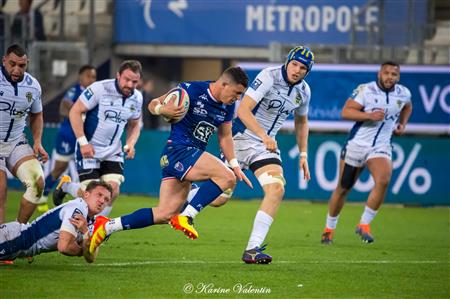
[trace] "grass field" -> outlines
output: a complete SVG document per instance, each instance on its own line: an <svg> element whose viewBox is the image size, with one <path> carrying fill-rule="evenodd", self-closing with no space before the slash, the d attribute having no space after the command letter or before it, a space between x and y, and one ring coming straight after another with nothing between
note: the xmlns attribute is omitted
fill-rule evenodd
<svg viewBox="0 0 450 299"><path fill-rule="evenodd" d="M106 244L101 247L97 261L93 264L87 264L80 258L63 256L57 253L50 253L37 256L31 265L24 260L17 260L13 266L0 266L0 298L189 298L193 297L214 298L236 298L259 297L282 298L450 298L449 285L450 280L449 247L449 208L407 208L384 206L372 225L375 243L371 244L362 243L353 231L363 209L363 205L347 205L342 213L333 245L326 246L319 243L327 208L326 204L291 201L284 202L266 240L269 245L267 252L275 258L271 265L247 265L239 261L248 238L259 201L241 201L235 200L218 209L208 208L196 218L196 227L200 234L200 239L193 241L166 225L114 234ZM156 205L156 200L135 196L121 196L114 209L112 216L130 212L138 208ZM8 220L13 219L17 215L19 192L8 192Z"/></svg>

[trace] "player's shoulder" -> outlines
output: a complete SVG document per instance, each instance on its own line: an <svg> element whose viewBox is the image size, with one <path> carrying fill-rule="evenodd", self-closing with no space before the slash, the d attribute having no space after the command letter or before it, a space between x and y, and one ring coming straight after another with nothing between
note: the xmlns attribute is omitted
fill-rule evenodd
<svg viewBox="0 0 450 299"><path fill-rule="evenodd" d="M403 96L409 98L411 97L411 93L409 89L405 86L400 84L396 84L395 89L395 93L400 96Z"/></svg>
<svg viewBox="0 0 450 299"><path fill-rule="evenodd" d="M298 89L303 93L308 96L312 95L311 94L311 89L308 83L304 80L299 84L297 85L297 89Z"/></svg>
<svg viewBox="0 0 450 299"><path fill-rule="evenodd" d="M260 78L275 80L280 77L281 73L281 68L280 66L277 66L273 67L269 67L265 68L259 72L258 77L262 77Z"/></svg>
<svg viewBox="0 0 450 299"><path fill-rule="evenodd" d="M72 217L76 214L80 214L84 216L85 217L87 217L88 207L86 202L81 198L76 198L72 200L71 200L64 204L63 208L62 206L62 210L68 217Z"/></svg>
<svg viewBox="0 0 450 299"><path fill-rule="evenodd" d="M143 101L143 96L141 92L142 91L140 91L136 89L134 89L132 97L137 101L142 103Z"/></svg>
<svg viewBox="0 0 450 299"><path fill-rule="evenodd" d="M377 86L375 82L373 81L374 82L363 83L358 85L353 91L350 97L354 99L355 98L359 95L362 94L369 92L367 91L377 92L378 87Z"/></svg>

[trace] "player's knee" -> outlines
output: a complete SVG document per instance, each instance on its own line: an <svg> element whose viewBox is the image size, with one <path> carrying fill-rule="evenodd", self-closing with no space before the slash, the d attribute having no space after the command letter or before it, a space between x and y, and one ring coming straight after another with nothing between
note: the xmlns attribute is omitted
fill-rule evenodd
<svg viewBox="0 0 450 299"><path fill-rule="evenodd" d="M285 178L284 180L283 174L279 173L275 173L268 171L259 175L257 179L262 187L268 186L269 187L264 189L269 189L274 191L272 192L280 192L284 194L284 186L286 183Z"/></svg>
<svg viewBox="0 0 450 299"><path fill-rule="evenodd" d="M384 177L378 177L374 179L375 183L375 185L377 185L382 188L385 188L385 190L388 186L390 181L390 177L386 176L382 176Z"/></svg>
<svg viewBox="0 0 450 299"><path fill-rule="evenodd" d="M342 189L349 190L352 188L356 181L357 173L357 167L352 166L345 163L343 171L340 182L340 186Z"/></svg>
<svg viewBox="0 0 450 299"><path fill-rule="evenodd" d="M225 196L224 195L227 190L217 198L212 202L211 201L210 206L214 207L218 207L222 206L227 203L231 195L227 197ZM232 191L231 192L232 194Z"/></svg>
<svg viewBox="0 0 450 299"><path fill-rule="evenodd" d="M44 174L40 163L35 159L24 161L18 168L16 173L17 177L22 183L25 186L26 190L23 196L26 200L34 204L38 204L43 192L45 183L44 182Z"/></svg>
<svg viewBox="0 0 450 299"><path fill-rule="evenodd" d="M281 199L284 195L285 190L284 185L283 185L279 183L274 183L269 185L268 184L268 188L265 188L267 194L273 197L279 198Z"/></svg>
<svg viewBox="0 0 450 299"><path fill-rule="evenodd" d="M225 189L225 190L230 189L234 189L234 188L236 185L236 177L233 172L229 171L227 171L224 176L223 178L223 182L222 187L226 188Z"/></svg>

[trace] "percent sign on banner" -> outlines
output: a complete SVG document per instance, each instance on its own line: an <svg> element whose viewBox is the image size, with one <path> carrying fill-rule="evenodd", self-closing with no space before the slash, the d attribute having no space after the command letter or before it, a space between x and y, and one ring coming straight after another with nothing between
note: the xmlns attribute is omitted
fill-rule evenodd
<svg viewBox="0 0 450 299"><path fill-rule="evenodd" d="M402 147L394 142L393 147L393 151L396 155L396 157L393 161L393 169L401 169L400 173L394 182L392 190L392 194L398 194L407 177L408 177L408 184L410 188L414 193L419 194L424 194L430 189L432 182L431 174L426 168L419 167L412 169L414 163L417 157L422 146L418 143L416 143L411 151L408 156L405 163L405 153ZM422 181L420 184L420 177Z"/></svg>

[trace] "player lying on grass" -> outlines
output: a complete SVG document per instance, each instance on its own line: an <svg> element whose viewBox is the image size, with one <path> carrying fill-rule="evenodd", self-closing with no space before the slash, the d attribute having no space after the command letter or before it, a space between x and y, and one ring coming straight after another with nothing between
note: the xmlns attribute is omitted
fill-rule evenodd
<svg viewBox="0 0 450 299"><path fill-rule="evenodd" d="M104 181L93 181L88 184L83 196L74 199L60 206L54 208L44 214L32 222L27 224L22 224L16 221L0 225L0 261L11 261L17 258L27 257L31 257L45 252L58 251L62 254L70 256L83 256L88 263L94 262L97 252L89 253L90 238L89 237L88 222L92 221L94 216L102 211L107 204L111 201L112 191L112 187Z"/></svg>

